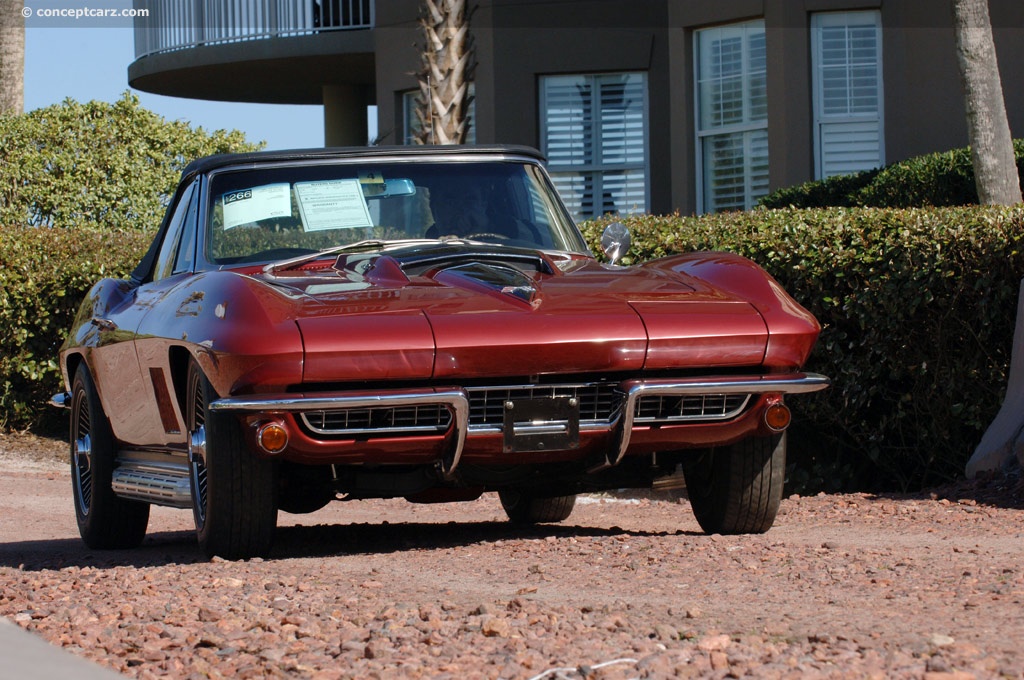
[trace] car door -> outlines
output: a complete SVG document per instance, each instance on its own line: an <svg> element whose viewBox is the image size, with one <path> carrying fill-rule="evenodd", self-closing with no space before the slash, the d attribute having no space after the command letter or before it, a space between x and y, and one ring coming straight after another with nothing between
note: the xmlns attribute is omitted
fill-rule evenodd
<svg viewBox="0 0 1024 680"><path fill-rule="evenodd" d="M116 436L125 443L138 446L163 446L184 441L166 370L162 365L154 370L152 355L163 347L163 364L167 363L167 345L173 339L139 336L139 329L145 317L154 312L161 313L161 302L184 278L192 274L195 252L195 236L198 207L198 179L179 194L178 199L170 209L170 218L161 243L151 276L138 286L122 305L112 311L101 321L110 329L116 329L119 342L103 345L93 352L97 376L106 409ZM140 357L140 349L147 355Z"/></svg>

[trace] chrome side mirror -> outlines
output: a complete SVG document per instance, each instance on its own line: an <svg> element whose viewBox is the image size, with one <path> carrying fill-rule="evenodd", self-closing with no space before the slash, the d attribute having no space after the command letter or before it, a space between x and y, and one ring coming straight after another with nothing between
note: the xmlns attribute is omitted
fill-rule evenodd
<svg viewBox="0 0 1024 680"><path fill-rule="evenodd" d="M612 264L616 264L629 250L631 243L631 236L627 227L623 224L619 222L615 222L608 225L603 232L601 238L601 246L604 253Z"/></svg>

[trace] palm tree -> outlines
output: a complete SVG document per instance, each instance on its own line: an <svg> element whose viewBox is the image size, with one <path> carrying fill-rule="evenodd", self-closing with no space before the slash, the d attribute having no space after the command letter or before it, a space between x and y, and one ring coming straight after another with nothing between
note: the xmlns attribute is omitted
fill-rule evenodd
<svg viewBox="0 0 1024 680"><path fill-rule="evenodd" d="M968 131L979 201L983 204L1013 205L1022 202L1022 197L995 51L987 0L953 0L957 55L965 96Z"/></svg>
<svg viewBox="0 0 1024 680"><path fill-rule="evenodd" d="M22 114L24 106L24 66L25 44L25 20L23 16L24 0L0 0L0 115L9 114Z"/></svg>
<svg viewBox="0 0 1024 680"><path fill-rule="evenodd" d="M468 118L471 99L470 88L476 63L474 46L470 28L470 16L466 10L466 0L424 0L420 21L425 41L422 56L422 67L418 75L420 93L417 102L416 114L420 124L415 140L421 144L461 144L465 142L469 128Z"/></svg>

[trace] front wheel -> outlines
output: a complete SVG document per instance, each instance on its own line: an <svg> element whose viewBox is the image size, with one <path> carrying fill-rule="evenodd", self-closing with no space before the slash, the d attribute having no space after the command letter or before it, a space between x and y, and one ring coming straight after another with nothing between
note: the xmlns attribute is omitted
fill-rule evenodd
<svg viewBox="0 0 1024 680"><path fill-rule="evenodd" d="M116 460L116 448L110 427L88 368L83 362L78 368L73 379L69 435L71 450L71 471L76 518L81 537L90 549L120 549L137 547L144 538L149 519L150 507L148 503L120 498L112 490L112 478Z"/></svg>
<svg viewBox="0 0 1024 680"><path fill-rule="evenodd" d="M515 488L504 488L499 490L499 498L506 514L513 523L522 524L549 523L562 521L568 518L573 511L576 499L576 494L550 497L539 497L528 491Z"/></svg>
<svg viewBox="0 0 1024 680"><path fill-rule="evenodd" d="M781 502L785 478L786 436L782 434L769 437L752 437L729 446L709 450L696 460L683 466L686 486L693 512L701 528L708 534L737 534L766 532L773 524Z"/></svg>
<svg viewBox="0 0 1024 680"><path fill-rule="evenodd" d="M232 416L209 411L209 404L217 398L216 392L195 361L190 364L187 380L187 412L189 439L189 464L194 516L199 546L208 557L217 556L232 560L266 555L271 548L277 513L274 490L275 480L273 462L257 457L247 449L240 422Z"/></svg>

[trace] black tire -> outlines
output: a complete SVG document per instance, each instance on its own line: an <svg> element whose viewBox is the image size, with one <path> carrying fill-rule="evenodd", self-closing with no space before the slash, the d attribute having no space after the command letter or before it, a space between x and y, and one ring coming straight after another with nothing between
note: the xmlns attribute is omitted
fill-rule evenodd
<svg viewBox="0 0 1024 680"><path fill-rule="evenodd" d="M550 523L563 521L569 517L573 511L576 499L576 494L550 497L539 497L527 491L517 488L506 487L499 490L499 498L506 514L513 523L520 524Z"/></svg>
<svg viewBox="0 0 1024 680"><path fill-rule="evenodd" d="M217 556L232 560L268 555L272 545L277 513L274 490L275 478L273 462L259 458L246 447L241 424L234 416L210 412L206 406L217 398L216 392L197 364L192 360L188 369L186 399L186 414L190 446L189 463L194 515L199 546L208 557Z"/></svg>
<svg viewBox="0 0 1024 680"><path fill-rule="evenodd" d="M87 366L83 363L78 367L72 384L71 415L69 431L72 485L77 524L83 541L90 549L123 549L137 547L144 539L149 519L150 505L144 502L119 498L112 489L112 477L116 462L116 448L108 420L98 397L98 393Z"/></svg>
<svg viewBox="0 0 1024 680"><path fill-rule="evenodd" d="M773 525L782 497L785 478L786 438L784 434L770 437L752 437L730 446L709 450L698 459L684 466L686 486L693 512L701 528L708 534L738 534L766 532Z"/></svg>

